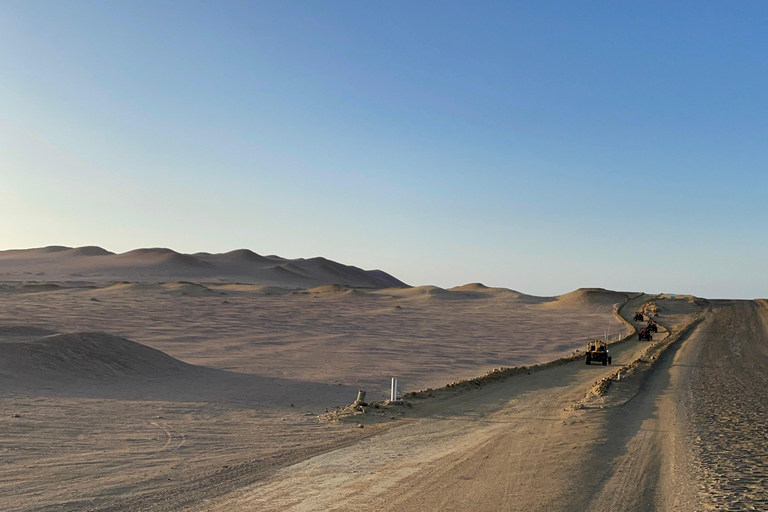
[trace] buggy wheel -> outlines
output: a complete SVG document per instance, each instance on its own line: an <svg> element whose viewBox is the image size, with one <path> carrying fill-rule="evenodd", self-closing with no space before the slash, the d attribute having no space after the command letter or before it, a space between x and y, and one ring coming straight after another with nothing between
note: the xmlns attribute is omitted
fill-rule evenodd
<svg viewBox="0 0 768 512"><path fill-rule="evenodd" d="M612 363L612 359L609 355L608 360L608 364L611 365Z"/></svg>
<svg viewBox="0 0 768 512"><path fill-rule="evenodd" d="M602 361L602 365L605 366L608 364L607 359L608 358L604 358Z"/></svg>
<svg viewBox="0 0 768 512"><path fill-rule="evenodd" d="M586 364L590 366L591 360L590 356L587 356L586 359Z"/></svg>

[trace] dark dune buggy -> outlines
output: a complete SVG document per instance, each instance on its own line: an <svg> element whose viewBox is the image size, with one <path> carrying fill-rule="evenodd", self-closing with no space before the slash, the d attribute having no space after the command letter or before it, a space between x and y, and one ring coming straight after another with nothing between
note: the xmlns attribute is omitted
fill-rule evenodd
<svg viewBox="0 0 768 512"><path fill-rule="evenodd" d="M649 326L642 329L638 332L638 340L641 341L645 340L650 341L652 341L652 331L650 327L651 326Z"/></svg>
<svg viewBox="0 0 768 512"><path fill-rule="evenodd" d="M588 343L586 358L586 364L590 365L592 361L601 362L604 366L612 363L606 343L602 341L597 340Z"/></svg>

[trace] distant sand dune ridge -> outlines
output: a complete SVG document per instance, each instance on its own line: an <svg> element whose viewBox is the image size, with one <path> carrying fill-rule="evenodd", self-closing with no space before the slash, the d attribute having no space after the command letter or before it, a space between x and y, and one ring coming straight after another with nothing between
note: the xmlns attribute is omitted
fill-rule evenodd
<svg viewBox="0 0 768 512"><path fill-rule="evenodd" d="M364 270L355 266L345 265L322 257L287 259L276 256L262 256L248 249L240 249L219 254L204 253L183 254L167 248L144 248L116 254L96 246L77 247L51 246L35 249L0 251L0 281L27 281L31 280L60 281L88 280L101 282L126 280L147 282L189 280L208 282L240 282L254 284L307 288L330 284L369 288L406 287L405 283L380 270Z"/></svg>
<svg viewBox="0 0 768 512"><path fill-rule="evenodd" d="M555 298L555 300L542 305L542 307L564 307L568 308L579 307L601 307L606 306L619 305L625 302L629 299L630 294L612 291L601 288L581 288L572 292L561 295Z"/></svg>

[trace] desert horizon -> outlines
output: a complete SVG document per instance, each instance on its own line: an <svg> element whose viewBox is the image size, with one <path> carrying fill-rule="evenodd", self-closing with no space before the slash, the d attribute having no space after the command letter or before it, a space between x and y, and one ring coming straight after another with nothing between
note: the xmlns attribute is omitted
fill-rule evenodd
<svg viewBox="0 0 768 512"><path fill-rule="evenodd" d="M365 2L133 0L129 2L8 0L0 2L0 437L0 512L635 512L768 511L768 239L765 222L768 109L766 62L768 2L675 2Z"/></svg>
<svg viewBox="0 0 768 512"><path fill-rule="evenodd" d="M606 463L583 456L607 440L592 437L573 443L574 428L603 429L646 419L648 408L631 406L651 397L660 372L699 331L724 315L750 314L741 304L753 304L755 318L768 318L765 301L715 301L682 294L654 294L586 288L546 298L476 283L445 289L434 286L410 286L381 270L368 271L318 258L288 260L241 250L227 253L186 255L167 249L139 249L119 255L97 248L59 247L0 252L0 402L8 414L0 420L5 435L0 500L6 510L231 510L408 509L444 507L446 476L426 479L391 503L391 489L401 487L404 476L435 464L445 473L465 472L454 457L490 459L485 444L539 442L537 452L558 461L562 470L596 471ZM546 481L564 502L524 498L534 481L524 465L535 462L522 450L519 469L508 475L520 481L515 503L561 508L584 506L584 496L555 471ZM607 342L612 364L583 365L588 341ZM724 462L701 460L702 453L687 452L685 460L719 472ZM677 411L654 420L688 438L674 419ZM361 501L352 489L375 482L380 490ZM504 509L493 493L478 499L489 509ZM706 428L706 419L686 419L687 428ZM656 324L649 341L638 341L638 332ZM621 492L632 492L633 481L616 480ZM673 494L696 481L686 473ZM731 490L704 500L721 504ZM399 380L395 402L390 395L392 378ZM198 280L179 280L192 267ZM397 455L404 443L411 448L408 458ZM37 491L40 480L57 484ZM461 486L447 495L476 490ZM695 402L690 413L704 414ZM340 464L344 471L327 472Z"/></svg>
<svg viewBox="0 0 768 512"><path fill-rule="evenodd" d="M431 288L438 291L461 291L462 287L477 287L523 293L515 289L475 282L467 282L444 288L430 284L407 284L382 269L365 270L359 267L336 262L322 256L303 258L285 258L274 254L262 255L246 247L219 253L202 252L182 253L166 247L135 248L121 253L113 252L96 245L73 247L61 245L50 245L43 247L0 250L0 282L17 280L68 282L86 281L99 282L114 280L134 279L138 282L154 282L160 278L182 281L187 278L203 282L229 282L233 279L242 279L242 284L259 284L298 289L328 285L340 285L359 288L403 287L424 289ZM538 297L555 297L579 290L579 288L556 295L542 295ZM715 297L719 299L742 299L731 297ZM679 295L692 295L682 291Z"/></svg>

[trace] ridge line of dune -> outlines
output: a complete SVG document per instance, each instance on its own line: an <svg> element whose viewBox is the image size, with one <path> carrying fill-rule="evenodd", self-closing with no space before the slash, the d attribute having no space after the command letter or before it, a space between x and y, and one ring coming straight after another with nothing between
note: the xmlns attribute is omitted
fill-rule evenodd
<svg viewBox="0 0 768 512"><path fill-rule="evenodd" d="M28 275L45 275L45 280L51 282L61 282L85 278L101 282L106 280L155 281L191 280L246 281L267 285L281 285L311 287L326 284L339 284L364 288L405 288L409 286L396 277L380 269L366 270L360 267L335 261L322 256L293 259L263 256L249 249L242 248L215 254L200 252L189 254L165 247L148 247L134 249L120 253L114 253L97 246L68 247L64 246L49 246L40 248L18 249L0 251L0 272L12 281L26 280Z"/></svg>

